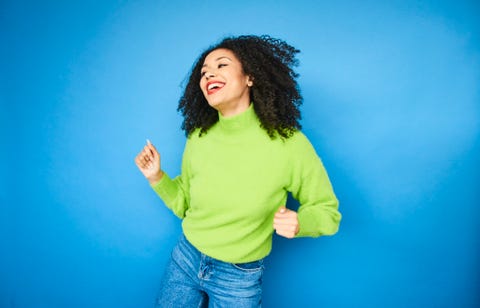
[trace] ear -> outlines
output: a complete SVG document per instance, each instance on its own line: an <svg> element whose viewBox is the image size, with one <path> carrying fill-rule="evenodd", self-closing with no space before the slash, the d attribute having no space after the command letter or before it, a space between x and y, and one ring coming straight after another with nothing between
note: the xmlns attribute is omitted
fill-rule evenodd
<svg viewBox="0 0 480 308"><path fill-rule="evenodd" d="M253 85L253 77L249 76L247 76L247 85L248 87L252 87Z"/></svg>

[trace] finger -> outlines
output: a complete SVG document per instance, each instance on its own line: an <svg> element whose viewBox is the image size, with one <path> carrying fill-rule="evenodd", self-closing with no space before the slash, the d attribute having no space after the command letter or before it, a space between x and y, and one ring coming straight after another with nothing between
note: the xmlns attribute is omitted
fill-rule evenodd
<svg viewBox="0 0 480 308"><path fill-rule="evenodd" d="M154 154L149 146L145 146L142 152L151 160L153 161L154 159Z"/></svg>
<svg viewBox="0 0 480 308"><path fill-rule="evenodd" d="M147 155L149 154L143 153L142 158L141 156L141 161L145 164L147 164L150 160L149 156Z"/></svg>
<svg viewBox="0 0 480 308"><path fill-rule="evenodd" d="M280 217L284 215L286 213L287 209L286 210L285 206L280 207L276 212L275 211L274 217Z"/></svg>
<svg viewBox="0 0 480 308"><path fill-rule="evenodd" d="M143 152L143 160L146 168L151 170L154 169L157 164L158 160L154 159L150 149L147 147L146 146Z"/></svg>
<svg viewBox="0 0 480 308"><path fill-rule="evenodd" d="M144 172L149 169L152 169L154 166L153 162L150 159L147 154L143 151L139 153L135 159L135 162L138 168L143 172Z"/></svg>
<svg viewBox="0 0 480 308"><path fill-rule="evenodd" d="M144 157L145 161L148 163L154 162L153 161L152 157L148 154L147 153Z"/></svg>
<svg viewBox="0 0 480 308"><path fill-rule="evenodd" d="M275 213L274 218L285 219L293 218L297 216L297 213L295 211L287 210L287 212L283 213L278 213L280 212Z"/></svg>
<svg viewBox="0 0 480 308"><path fill-rule="evenodd" d="M284 233L290 233L290 232L294 233L297 228L297 226L284 226L281 228L278 229L280 230Z"/></svg>
<svg viewBox="0 0 480 308"><path fill-rule="evenodd" d="M145 147L144 151L143 151L145 158L146 161L150 163L156 163L154 162L159 161L155 158L155 154L149 149L151 148Z"/></svg>
<svg viewBox="0 0 480 308"><path fill-rule="evenodd" d="M276 222L284 224L290 222L296 221L297 220L293 217L274 217L274 222Z"/></svg>
<svg viewBox="0 0 480 308"><path fill-rule="evenodd" d="M137 166L137 167L141 168L141 164L140 159L138 156L135 158L135 163Z"/></svg>
<svg viewBox="0 0 480 308"><path fill-rule="evenodd" d="M147 139L147 146L146 146L150 151L152 153L152 157L155 158L158 156L158 152L155 146L151 143L149 139Z"/></svg>
<svg viewBox="0 0 480 308"><path fill-rule="evenodd" d="M135 158L135 162L138 167L143 168L145 164L144 160L144 156L141 154L140 154Z"/></svg>
<svg viewBox="0 0 480 308"><path fill-rule="evenodd" d="M298 220L294 219L288 220L278 220L274 219L273 224L273 225L281 228L286 227L293 226L295 227L299 225Z"/></svg>
<svg viewBox="0 0 480 308"><path fill-rule="evenodd" d="M148 156L149 157L153 157L153 154L151 150L148 146L145 146L143 150L144 155Z"/></svg>
<svg viewBox="0 0 480 308"><path fill-rule="evenodd" d="M143 167L144 169L148 169L150 166L150 165L154 164L147 158L149 157L143 157L142 161Z"/></svg>
<svg viewBox="0 0 480 308"><path fill-rule="evenodd" d="M275 230L293 231L295 231L299 228L298 224L275 224L273 225Z"/></svg>
<svg viewBox="0 0 480 308"><path fill-rule="evenodd" d="M274 219L274 224L279 225L294 225L298 224L298 221L295 219Z"/></svg>
<svg viewBox="0 0 480 308"><path fill-rule="evenodd" d="M293 233L295 235L298 231L298 226L278 226L275 230L283 234L289 233Z"/></svg>

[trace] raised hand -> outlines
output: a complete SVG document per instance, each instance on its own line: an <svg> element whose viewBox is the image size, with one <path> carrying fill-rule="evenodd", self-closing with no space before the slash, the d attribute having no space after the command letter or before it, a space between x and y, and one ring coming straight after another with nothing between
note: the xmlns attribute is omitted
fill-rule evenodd
<svg viewBox="0 0 480 308"><path fill-rule="evenodd" d="M160 180L163 175L163 171L161 171L160 155L152 143L147 139L147 143L144 147L142 151L136 156L135 161L136 165L145 177L151 183L149 184L154 184Z"/></svg>

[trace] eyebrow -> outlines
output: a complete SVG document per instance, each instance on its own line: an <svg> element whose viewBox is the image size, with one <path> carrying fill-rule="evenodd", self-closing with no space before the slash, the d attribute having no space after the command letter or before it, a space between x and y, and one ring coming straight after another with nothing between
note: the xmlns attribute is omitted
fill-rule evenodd
<svg viewBox="0 0 480 308"><path fill-rule="evenodd" d="M233 60L226 56L222 56L218 58L214 61L218 61L222 59L227 59L231 61ZM207 64L203 64L202 68L207 66Z"/></svg>

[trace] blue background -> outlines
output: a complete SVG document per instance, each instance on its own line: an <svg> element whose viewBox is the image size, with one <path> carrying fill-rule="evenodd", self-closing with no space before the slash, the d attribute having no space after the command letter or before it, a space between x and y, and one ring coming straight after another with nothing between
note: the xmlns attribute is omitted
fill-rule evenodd
<svg viewBox="0 0 480 308"><path fill-rule="evenodd" d="M299 81L304 98L302 126L325 164L341 204L343 219L339 233L333 237L288 240L275 237L264 280L264 307L478 307L480 300L479 159L480 139L480 5L474 1L363 1L338 1L331 3L312 1L242 1L234 2L198 1L4 1L0 2L1 126L0 307L151 307L167 257L181 231L180 222L162 205L132 161L148 137L159 147L166 172L178 175L184 142L180 116L176 110L182 82L200 52L226 34L269 34L283 39L300 49Z"/></svg>

